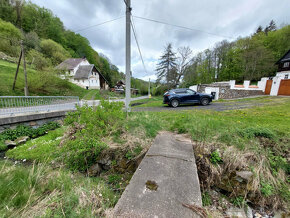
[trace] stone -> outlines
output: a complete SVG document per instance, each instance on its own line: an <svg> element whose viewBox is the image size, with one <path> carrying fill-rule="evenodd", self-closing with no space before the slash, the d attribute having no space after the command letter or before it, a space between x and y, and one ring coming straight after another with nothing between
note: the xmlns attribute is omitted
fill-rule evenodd
<svg viewBox="0 0 290 218"><path fill-rule="evenodd" d="M24 136L17 138L15 141L17 145L20 145L26 143L29 138L28 136Z"/></svg>
<svg viewBox="0 0 290 218"><path fill-rule="evenodd" d="M247 206L246 209L246 214L247 218L253 218L253 211L251 207Z"/></svg>
<svg viewBox="0 0 290 218"><path fill-rule="evenodd" d="M9 140L5 140L4 144L5 142L5 146L6 144L9 149L10 149L16 146L16 142Z"/></svg>
<svg viewBox="0 0 290 218"><path fill-rule="evenodd" d="M251 181L253 177L253 173L250 171L240 171L236 172L236 179L240 182L242 182L242 180L248 182L250 182Z"/></svg>
<svg viewBox="0 0 290 218"><path fill-rule="evenodd" d="M278 211L276 211L274 217L275 218L285 218L290 217L290 212Z"/></svg>
<svg viewBox="0 0 290 218"><path fill-rule="evenodd" d="M34 145L29 148L27 149L30 150L34 149L38 146Z"/></svg>
<svg viewBox="0 0 290 218"><path fill-rule="evenodd" d="M245 209L233 207L231 208L230 208L226 211L226 215L231 218L247 218L246 214L244 210Z"/></svg>
<svg viewBox="0 0 290 218"><path fill-rule="evenodd" d="M33 126L37 126L37 123L34 121L32 121L28 124L33 127Z"/></svg>
<svg viewBox="0 0 290 218"><path fill-rule="evenodd" d="M254 215L255 218L261 218L262 216L262 215L256 212Z"/></svg>
<svg viewBox="0 0 290 218"><path fill-rule="evenodd" d="M97 176L101 173L102 169L99 163L97 163L93 165L89 168L88 172L89 176Z"/></svg>

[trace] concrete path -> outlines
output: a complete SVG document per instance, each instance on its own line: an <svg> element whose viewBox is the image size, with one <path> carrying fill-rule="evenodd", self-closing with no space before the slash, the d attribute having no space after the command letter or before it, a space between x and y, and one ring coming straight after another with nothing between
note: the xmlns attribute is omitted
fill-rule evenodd
<svg viewBox="0 0 290 218"><path fill-rule="evenodd" d="M192 145L189 139L167 132L161 132L156 138L153 144L137 169L131 180L114 209L114 213L115 217L152 217L165 218L176 217L180 218L195 217L200 217L192 210L181 204L195 205L201 208L202 204L200 188Z"/></svg>

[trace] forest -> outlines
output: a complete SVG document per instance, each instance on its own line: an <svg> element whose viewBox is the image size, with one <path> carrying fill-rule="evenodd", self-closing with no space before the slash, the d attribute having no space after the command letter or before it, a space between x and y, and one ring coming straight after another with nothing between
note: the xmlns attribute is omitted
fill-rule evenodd
<svg viewBox="0 0 290 218"><path fill-rule="evenodd" d="M193 56L190 46L186 47L181 47L175 50L170 42L166 46L157 66L156 70L158 79L157 81L165 85L165 89L179 86L188 87L195 84L208 83L219 81L224 81L235 80L238 82L245 80L250 80L254 82L258 81L262 77L275 75L277 68L274 63L281 58L290 48L290 25L283 25L278 29L273 19L266 27L259 26L255 32L250 36L237 39L233 41L224 40L215 44L212 48L207 49Z"/></svg>

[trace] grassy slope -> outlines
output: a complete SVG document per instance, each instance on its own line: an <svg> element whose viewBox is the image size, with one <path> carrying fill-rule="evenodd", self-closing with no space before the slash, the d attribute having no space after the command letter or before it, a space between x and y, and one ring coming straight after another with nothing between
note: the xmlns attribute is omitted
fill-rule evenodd
<svg viewBox="0 0 290 218"><path fill-rule="evenodd" d="M16 165L8 161L0 160L0 211L1 217L99 217L101 214L99 208L101 207L104 209L112 207L116 202L119 197L99 178L92 178L86 177L80 174L74 174L64 169L53 169L49 166L45 164L35 164L26 166Z"/></svg>
<svg viewBox="0 0 290 218"><path fill-rule="evenodd" d="M28 71L28 82L30 95L43 95L50 96L48 95L55 96L59 95L72 96L78 96L81 98L89 92L82 88L67 81L61 79L55 76L48 72L38 71L28 68L27 73ZM16 87L15 91L12 90L12 86L14 78L17 65L13 63L5 62L7 61L0 60L0 95L5 96L3 95L8 95L12 96L19 95L21 96L24 95L23 86L24 88L24 77L23 68L21 67L17 78Z"/></svg>

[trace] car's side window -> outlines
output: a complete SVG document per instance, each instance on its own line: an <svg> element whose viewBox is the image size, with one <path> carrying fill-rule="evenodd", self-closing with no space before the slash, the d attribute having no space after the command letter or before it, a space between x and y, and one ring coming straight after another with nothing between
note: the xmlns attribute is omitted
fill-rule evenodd
<svg viewBox="0 0 290 218"><path fill-rule="evenodd" d="M195 92L191 90L186 90L187 92L187 94L191 94L191 95L195 94Z"/></svg>

